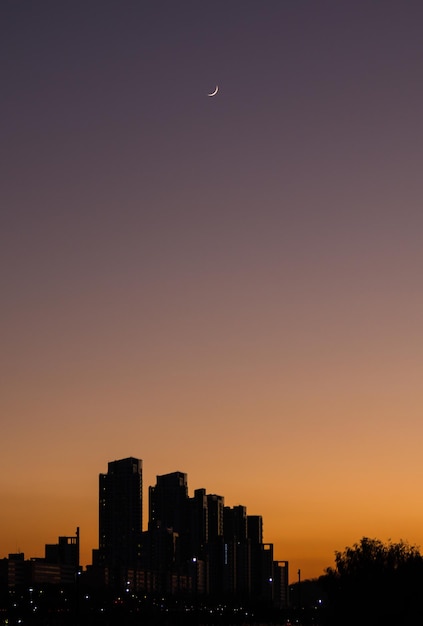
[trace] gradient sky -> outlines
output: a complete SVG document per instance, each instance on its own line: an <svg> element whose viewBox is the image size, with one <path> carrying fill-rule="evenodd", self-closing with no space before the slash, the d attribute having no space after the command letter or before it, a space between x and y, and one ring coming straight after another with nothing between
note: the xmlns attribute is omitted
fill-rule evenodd
<svg viewBox="0 0 423 626"><path fill-rule="evenodd" d="M144 528L148 520L147 489L160 473L187 472L191 496L197 487L225 496L225 505L244 504L250 514L263 514L265 541L275 544L275 558L290 561L291 579L317 576L334 563L334 553L366 536L423 544L423 415L422 275L423 259L423 3L419 0L62 0L2 0L0 7L0 192L1 384L0 558L21 549L27 557L44 555L44 545L81 528L82 564L91 563L91 549L98 546L98 476L111 460L134 456L144 460ZM218 83L219 94L208 97Z"/></svg>

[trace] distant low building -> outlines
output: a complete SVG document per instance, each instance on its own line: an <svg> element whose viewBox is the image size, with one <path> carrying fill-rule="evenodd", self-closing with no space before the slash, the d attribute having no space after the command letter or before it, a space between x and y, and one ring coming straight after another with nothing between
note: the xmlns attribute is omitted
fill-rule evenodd
<svg viewBox="0 0 423 626"><path fill-rule="evenodd" d="M24 553L10 554L7 560L7 583L9 587L14 587L24 585L53 584L55 585L60 584L64 585L74 583L76 574L80 570L79 559L79 528L77 528L75 536L63 536L58 538L58 544L45 544L45 557L41 558L35 557L25 560Z"/></svg>

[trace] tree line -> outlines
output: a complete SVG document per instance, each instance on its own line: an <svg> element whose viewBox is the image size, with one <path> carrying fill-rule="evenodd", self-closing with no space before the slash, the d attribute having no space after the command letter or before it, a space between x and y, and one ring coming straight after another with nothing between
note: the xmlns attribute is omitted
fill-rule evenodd
<svg viewBox="0 0 423 626"><path fill-rule="evenodd" d="M294 585L291 589L291 602L297 605L299 617L303 614L303 623L309 622L314 613L313 623L317 622L323 626L403 626L423 624L423 559L419 547L402 540L398 542L389 541L385 543L377 539L363 537L360 541L342 551L335 551L335 566L327 568L320 578Z"/></svg>

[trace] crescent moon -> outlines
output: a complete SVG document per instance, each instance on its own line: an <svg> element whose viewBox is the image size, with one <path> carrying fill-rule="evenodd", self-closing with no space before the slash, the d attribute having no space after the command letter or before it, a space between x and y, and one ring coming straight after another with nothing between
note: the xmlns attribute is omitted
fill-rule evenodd
<svg viewBox="0 0 423 626"><path fill-rule="evenodd" d="M208 94L209 97L215 96L217 93L219 89L218 85L217 84L215 90L211 93Z"/></svg>

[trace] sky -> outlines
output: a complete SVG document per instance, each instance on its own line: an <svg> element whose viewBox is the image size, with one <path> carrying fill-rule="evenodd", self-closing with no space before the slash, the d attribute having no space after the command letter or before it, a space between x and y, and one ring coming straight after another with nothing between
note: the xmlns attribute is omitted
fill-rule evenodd
<svg viewBox="0 0 423 626"><path fill-rule="evenodd" d="M366 537L423 545L422 371L423 159L423 6L420 0L89 0L2 0L0 7L0 260L1 318L0 558L21 550L27 558L44 555L44 545L81 529L81 562L86 565L98 543L98 478L110 461L131 456L144 460L144 529L148 520L148 488L162 474L179 470L188 474L189 494L199 487L224 496L226 506L245 505L249 514L264 516L264 541L274 543L275 559L288 560L292 579L317 577L334 564L334 553Z"/></svg>

